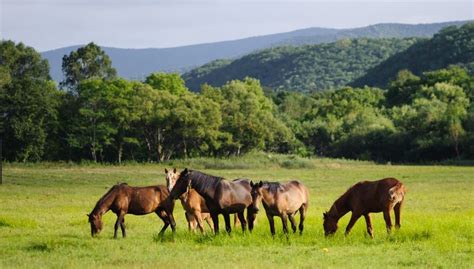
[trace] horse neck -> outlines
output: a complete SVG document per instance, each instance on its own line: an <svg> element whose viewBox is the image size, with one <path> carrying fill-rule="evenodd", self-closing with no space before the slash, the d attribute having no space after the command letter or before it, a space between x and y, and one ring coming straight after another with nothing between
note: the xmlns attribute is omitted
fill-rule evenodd
<svg viewBox="0 0 474 269"><path fill-rule="evenodd" d="M219 178L212 177L204 178L200 178L192 177L191 180L191 187L196 190L199 194L205 198L207 198L214 199L215 193L215 191L220 180Z"/></svg>
<svg viewBox="0 0 474 269"><path fill-rule="evenodd" d="M97 203L91 214L92 215L96 215L100 217L107 212L110 208L117 194L117 190L114 185L111 190L104 195Z"/></svg>
<svg viewBox="0 0 474 269"><path fill-rule="evenodd" d="M268 184L264 184L262 188L262 200L265 204L270 205L274 203L275 198L274 194L270 191L270 185Z"/></svg>
<svg viewBox="0 0 474 269"><path fill-rule="evenodd" d="M349 209L347 207L347 202L346 204L349 194L349 192L352 190L349 190L345 193L334 202L330 209L328 213L332 216L336 217L337 221L338 220L345 215L345 214L349 212Z"/></svg>

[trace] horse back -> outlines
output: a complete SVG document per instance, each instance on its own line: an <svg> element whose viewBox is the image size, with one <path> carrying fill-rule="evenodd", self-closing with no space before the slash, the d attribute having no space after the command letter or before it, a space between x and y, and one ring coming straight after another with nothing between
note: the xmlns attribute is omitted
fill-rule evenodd
<svg viewBox="0 0 474 269"><path fill-rule="evenodd" d="M251 204L252 200L250 193L251 189L249 180L244 179L238 179L231 181L227 181L223 180L219 182L216 192L216 201L220 208L223 209L227 208L230 213L236 213L232 211L240 211L247 207Z"/></svg>
<svg viewBox="0 0 474 269"><path fill-rule="evenodd" d="M367 212L379 212L391 207L394 204L400 202L403 198L405 191L403 184L398 180L394 178L385 178L377 181L364 181L356 183L350 190L350 200L349 200L351 208Z"/></svg>
<svg viewBox="0 0 474 269"><path fill-rule="evenodd" d="M165 186L159 185L154 186L140 187L129 187L126 192L128 194L123 198L128 200L128 213L138 215L147 214L151 213L155 211L160 207L164 207L168 199L169 192Z"/></svg>

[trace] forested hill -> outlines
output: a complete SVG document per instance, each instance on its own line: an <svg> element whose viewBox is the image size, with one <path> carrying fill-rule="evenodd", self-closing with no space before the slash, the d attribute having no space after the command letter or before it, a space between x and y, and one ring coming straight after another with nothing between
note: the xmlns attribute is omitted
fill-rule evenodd
<svg viewBox="0 0 474 269"><path fill-rule="evenodd" d="M402 52L394 55L385 61L369 70L366 75L358 79L352 84L355 86L360 86L367 85L384 87L390 79L394 78L399 70L406 69L417 75L427 71L443 68L449 65L453 64L465 66L470 70L474 70L474 22L470 22L460 27L451 26L443 29L431 39L419 42Z"/></svg>
<svg viewBox="0 0 474 269"><path fill-rule="evenodd" d="M287 46L272 48L253 53L233 61L219 60L195 69L183 75L187 86L193 90L198 90L202 84L206 83L215 86L219 86L230 80L237 79L242 79L248 76L259 79L262 85L276 90L280 89L294 91L316 91L345 85L362 76L370 69L395 54L401 52L420 40L416 38L394 39L346 39L326 44L298 46Z"/></svg>
<svg viewBox="0 0 474 269"><path fill-rule="evenodd" d="M259 36L235 40L170 48L126 49L119 48L103 47L104 51L111 57L114 66L120 76L130 79L143 79L151 73L159 71L182 71L190 69L217 59L229 59L245 55L256 50L282 45L293 45L326 43L346 38L365 37L383 38L398 37L430 37L442 28L451 25L460 25L465 22L449 22L411 25L407 24L378 24L365 27L346 29L312 28L298 30L290 32ZM42 56L48 60L51 68L50 72L52 77L57 81L62 80L61 64L63 56L75 50L81 46L72 46L43 52Z"/></svg>

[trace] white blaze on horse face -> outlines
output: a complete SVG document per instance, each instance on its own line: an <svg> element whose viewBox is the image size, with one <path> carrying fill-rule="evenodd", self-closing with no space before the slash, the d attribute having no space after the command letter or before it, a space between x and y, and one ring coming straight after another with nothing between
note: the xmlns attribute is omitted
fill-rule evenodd
<svg viewBox="0 0 474 269"><path fill-rule="evenodd" d="M179 173L176 173L170 170L166 175L166 180L168 189L171 193L171 191L176 183L176 182L179 177Z"/></svg>

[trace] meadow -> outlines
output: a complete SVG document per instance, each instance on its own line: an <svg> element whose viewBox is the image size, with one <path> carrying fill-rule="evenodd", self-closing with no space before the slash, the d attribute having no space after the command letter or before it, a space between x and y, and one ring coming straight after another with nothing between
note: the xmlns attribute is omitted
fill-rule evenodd
<svg viewBox="0 0 474 269"><path fill-rule="evenodd" d="M188 268L192 267L231 268L368 268L428 267L433 268L472 268L474 263L474 167L441 165L395 165L331 159L305 159L282 155L257 154L253 156L220 160L200 158L161 164L143 164L129 163L122 165L73 164L65 163L9 164L4 165L4 184L0 186L0 267L70 268L85 267L152 267ZM285 181L298 178L310 188L310 205L303 235L291 234L288 239L282 234L281 221L276 219L277 236L272 239L264 213L259 213L254 232L243 234L238 226L230 236L223 232L215 237L208 228L205 235L189 233L181 204L177 200L174 213L177 223L177 231L174 236L169 229L163 238L157 235L163 224L154 213L146 216L126 215L127 238L112 239L115 216L110 212L104 216L104 231L96 238L90 238L90 228L86 217L100 197L116 182L126 182L132 185L165 184L164 167L192 168L231 179L241 177L257 180L270 180ZM375 239L367 237L363 218L358 221L349 236L345 237L343 232L351 214L341 219L338 232L334 237L325 238L322 227L322 213L329 208L335 199L354 183L361 180L373 180L391 176L398 178L405 184L408 190L402 213L402 228L387 236L382 214L373 214ZM224 224L221 218L221 231Z"/></svg>

